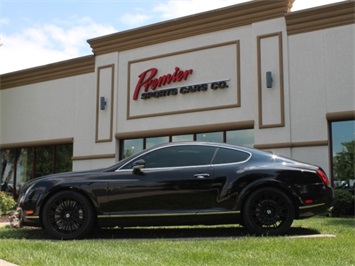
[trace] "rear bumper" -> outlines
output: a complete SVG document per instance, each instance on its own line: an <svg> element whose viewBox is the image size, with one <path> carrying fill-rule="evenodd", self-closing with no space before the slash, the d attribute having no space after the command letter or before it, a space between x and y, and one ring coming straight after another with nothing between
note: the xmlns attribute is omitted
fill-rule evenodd
<svg viewBox="0 0 355 266"><path fill-rule="evenodd" d="M315 204L305 205L299 206L298 211L298 218L300 219L328 213L329 213L332 208L334 199L334 192L332 188L326 186L325 190L323 190L317 194L316 198L318 198L318 202L313 203Z"/></svg>
<svg viewBox="0 0 355 266"><path fill-rule="evenodd" d="M299 209L299 215L298 219L301 219L311 217L316 215L328 213L330 211L331 207L327 206L327 204L323 203L321 204L317 204L306 206L300 206Z"/></svg>

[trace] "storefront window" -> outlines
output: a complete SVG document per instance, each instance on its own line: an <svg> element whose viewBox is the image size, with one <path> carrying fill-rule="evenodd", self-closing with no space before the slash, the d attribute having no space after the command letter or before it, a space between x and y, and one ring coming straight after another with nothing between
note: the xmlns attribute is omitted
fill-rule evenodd
<svg viewBox="0 0 355 266"><path fill-rule="evenodd" d="M33 178L54 173L67 172L72 170L72 164L73 144L64 144L62 145L56 145L35 147L0 150L1 161L0 170L0 174L1 190L13 195L16 199L21 188L25 182Z"/></svg>
<svg viewBox="0 0 355 266"><path fill-rule="evenodd" d="M339 121L331 123L332 146L333 168L333 174L334 180L341 181L345 181L355 179L354 169L355 167L354 163L355 155L355 120L350 120L348 121Z"/></svg>
<svg viewBox="0 0 355 266"><path fill-rule="evenodd" d="M172 142L188 141L193 141L193 134L189 134L187 135L180 135L172 136Z"/></svg>
<svg viewBox="0 0 355 266"><path fill-rule="evenodd" d="M42 176L47 175L53 172L53 147L49 146L51 147L40 147L36 148L35 153L35 177L39 177Z"/></svg>
<svg viewBox="0 0 355 266"><path fill-rule="evenodd" d="M163 136L165 137L161 137L147 138L146 141L146 148L149 148L159 144L168 143L169 141L169 137L167 136Z"/></svg>
<svg viewBox="0 0 355 266"><path fill-rule="evenodd" d="M143 139L129 139L123 141L123 158L129 157L130 156L143 150L144 148L143 144Z"/></svg>
<svg viewBox="0 0 355 266"><path fill-rule="evenodd" d="M204 133L198 134L196 135L196 139L197 141L210 142L216 142L223 143L223 132L212 132L208 133Z"/></svg>
<svg viewBox="0 0 355 266"><path fill-rule="evenodd" d="M33 162L34 164L33 158L34 160L33 152L33 148L23 148L18 150L19 152L19 156L17 161L16 176L16 187L17 191L19 191L24 183L29 180L33 178Z"/></svg>
<svg viewBox="0 0 355 266"><path fill-rule="evenodd" d="M209 142L226 143L250 147L254 146L254 129L244 129L242 130L222 131L214 132L200 133L179 135L167 136L154 137L150 138L130 139L123 140L119 143L121 143L120 158L122 159L148 148L153 147L154 145L171 142L188 141L200 141Z"/></svg>
<svg viewBox="0 0 355 266"><path fill-rule="evenodd" d="M230 144L243 146L252 148L254 145L254 130L252 129L247 129L245 130L241 130L227 131L226 134L226 143Z"/></svg>
<svg viewBox="0 0 355 266"><path fill-rule="evenodd" d="M71 158L73 153L73 146L71 145L60 145L55 147L55 163L56 161L55 168L55 172L58 173L71 171L72 167L72 162Z"/></svg>
<svg viewBox="0 0 355 266"><path fill-rule="evenodd" d="M8 149L10 150L5 150L1 151L1 191L4 191L10 194L13 192L13 188L15 172L16 152L16 150L12 149Z"/></svg>

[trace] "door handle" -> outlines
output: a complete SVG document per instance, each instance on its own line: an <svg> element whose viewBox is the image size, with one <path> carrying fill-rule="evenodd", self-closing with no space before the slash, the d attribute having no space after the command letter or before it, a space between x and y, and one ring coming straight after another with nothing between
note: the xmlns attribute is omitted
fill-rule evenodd
<svg viewBox="0 0 355 266"><path fill-rule="evenodd" d="M206 173L198 173L200 174L195 174L194 177L196 177L198 179L202 179L210 177L210 174Z"/></svg>

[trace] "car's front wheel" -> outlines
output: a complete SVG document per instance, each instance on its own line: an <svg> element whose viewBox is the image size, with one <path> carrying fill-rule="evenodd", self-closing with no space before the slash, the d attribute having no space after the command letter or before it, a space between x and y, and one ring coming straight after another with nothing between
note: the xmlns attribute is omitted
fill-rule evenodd
<svg viewBox="0 0 355 266"><path fill-rule="evenodd" d="M76 239L84 237L93 227L94 215L90 202L82 195L76 192L70 191L62 191L52 196L45 205L42 214L43 227L53 236L60 239Z"/></svg>
<svg viewBox="0 0 355 266"><path fill-rule="evenodd" d="M243 210L243 221L245 226L251 233L259 235L283 235L288 231L294 219L295 215L294 205L289 197L283 192L275 188L263 188L252 193L246 200Z"/></svg>

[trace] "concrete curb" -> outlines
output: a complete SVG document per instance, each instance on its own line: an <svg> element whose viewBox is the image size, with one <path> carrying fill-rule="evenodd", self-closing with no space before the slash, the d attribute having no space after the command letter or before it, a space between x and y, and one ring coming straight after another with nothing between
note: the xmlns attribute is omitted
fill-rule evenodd
<svg viewBox="0 0 355 266"><path fill-rule="evenodd" d="M1 223L0 224L0 228L8 226L10 226L10 223L8 222L3 222ZM1 264L0 263L0 265L1 265Z"/></svg>
<svg viewBox="0 0 355 266"><path fill-rule="evenodd" d="M0 260L0 266L16 266L18 265L2 260L1 258Z"/></svg>
<svg viewBox="0 0 355 266"><path fill-rule="evenodd" d="M286 237L288 238L334 238L337 236L330 234L315 234L311 235L307 235L291 236Z"/></svg>

